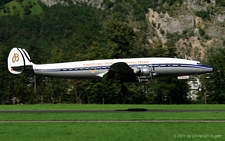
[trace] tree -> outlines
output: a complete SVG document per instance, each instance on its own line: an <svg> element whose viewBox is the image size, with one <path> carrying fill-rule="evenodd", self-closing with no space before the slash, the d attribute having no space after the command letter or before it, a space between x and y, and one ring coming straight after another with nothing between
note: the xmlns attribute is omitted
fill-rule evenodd
<svg viewBox="0 0 225 141"><path fill-rule="evenodd" d="M34 63L41 63L43 59L43 57L39 56L43 53L41 48L39 47L38 47L37 43L37 39L33 38L32 37L31 42L29 46L29 51L28 51L31 58ZM33 75L33 86L34 90L33 91L35 96L37 97L37 85L39 85L43 81L42 77L38 77L35 75ZM43 103L43 101L42 94L39 94L39 98L37 98L41 100L41 103Z"/></svg>
<svg viewBox="0 0 225 141"><path fill-rule="evenodd" d="M85 55L85 59L89 60L100 59L104 59L108 58L109 52L108 48L106 47L102 47L100 43L93 41L91 45L88 47L87 52Z"/></svg>
<svg viewBox="0 0 225 141"><path fill-rule="evenodd" d="M225 81L225 63L224 65L225 57L225 49L223 48L211 48L208 50L207 57L207 64L208 64L214 67L214 72L209 74L210 75L204 78L210 78L208 79L204 79L204 85L206 89L206 95L208 100L207 103L211 103L224 104L225 102L225 87L224 89Z"/></svg>
<svg viewBox="0 0 225 141"><path fill-rule="evenodd" d="M179 88L184 87L172 78L168 79L164 78L156 81L161 81L152 85L141 83L125 83L130 88L127 95L120 95L118 92L120 84L118 81L112 82L103 82L76 80L54 79L44 77L36 78L37 89L36 90L37 95L32 95L34 90L31 83L35 82L31 75L24 75L14 76L7 71L7 65L5 61L7 57L9 50L14 47L26 48L30 54L31 58L36 63L51 63L73 61L79 61L96 59L117 58L157 56L172 57L176 56L174 43L182 36L177 33L173 35L172 43L163 44L161 43L156 47L149 47L146 40L149 33L146 33L147 25L145 15L149 7L155 10L158 5L165 3L165 0L160 3L156 1L143 1L123 0L112 2L106 0L108 8L104 10L89 6L83 3L79 3L75 5L63 5L58 4L48 7L40 3L44 12L40 15L36 16L29 14L31 6L24 7L29 15L23 16L23 20L18 16L5 16L1 17L0 24L0 52L1 67L6 71L1 71L1 78L0 86L2 91L0 92L3 99L10 97L15 96L23 101L28 103L37 102L38 98L41 102L64 102L65 99L68 102L75 101L75 103L164 103L169 103L170 98L172 103L179 103L175 96L175 93L183 93ZM167 101L162 100L163 95L168 97ZM5 8L6 13L9 10ZM158 102L156 99L160 99Z"/></svg>
<svg viewBox="0 0 225 141"><path fill-rule="evenodd" d="M225 2L222 0L216 0L216 4L220 5L221 6L225 6Z"/></svg>
<svg viewBox="0 0 225 141"><path fill-rule="evenodd" d="M122 58L131 57L131 53L134 46L136 36L133 29L129 26L127 24L121 23L115 21L109 20L105 26L103 33L105 41L106 41L111 48L110 57L113 58Z"/></svg>
<svg viewBox="0 0 225 141"><path fill-rule="evenodd" d="M5 102L6 98L10 96L11 88L11 81L12 83L11 79L13 77L9 74L7 64L7 60L6 60L9 50L6 46L2 45L0 47L0 101L1 99L0 103L5 104Z"/></svg>
<svg viewBox="0 0 225 141"><path fill-rule="evenodd" d="M27 4L24 8L24 15L29 15L31 12L30 8Z"/></svg>
<svg viewBox="0 0 225 141"><path fill-rule="evenodd" d="M0 2L0 6L1 6L11 1L12 0L1 0Z"/></svg>
<svg viewBox="0 0 225 141"><path fill-rule="evenodd" d="M163 77L159 78L155 78L152 85L150 86L149 86L152 92L149 93L153 93L149 95L152 96L152 103L156 103L173 104L180 104L189 103L189 98L188 100L187 94L189 90L189 85L188 87L187 81L179 80L178 81L176 77ZM150 47L149 54L152 54L149 56L160 57L173 57L177 56L176 52L176 48L174 43L173 42L169 42L163 45L162 44L160 41L156 47Z"/></svg>
<svg viewBox="0 0 225 141"><path fill-rule="evenodd" d="M205 20L210 20L210 15L208 11L197 11L196 14L198 16Z"/></svg>
<svg viewBox="0 0 225 141"><path fill-rule="evenodd" d="M62 97L65 93L66 95L67 84L65 79L54 78L50 78L51 81L49 82L52 84L51 89L51 99L53 103L58 103L56 102L61 103L62 101ZM49 63L50 62L57 63L62 62L63 58L63 51L59 48L56 46L52 48L50 56L51 56Z"/></svg>

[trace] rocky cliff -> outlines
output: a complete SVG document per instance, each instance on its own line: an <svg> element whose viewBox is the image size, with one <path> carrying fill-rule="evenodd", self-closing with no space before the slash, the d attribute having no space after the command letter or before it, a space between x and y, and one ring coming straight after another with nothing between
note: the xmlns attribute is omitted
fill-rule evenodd
<svg viewBox="0 0 225 141"><path fill-rule="evenodd" d="M225 2L217 0L178 0L171 4L169 0L159 0L157 8L148 8L148 12L144 14L146 14L147 23L149 27L149 31L146 31L146 34L148 34L147 39L153 46L160 42L164 44L168 42L175 42L177 49L179 55L184 57L185 55L190 59L203 60L207 48L214 47L224 47L225 41L225 7ZM95 7L104 10L104 0L72 0L74 4L82 2ZM44 3L49 6L59 3L64 4L68 4L61 0L40 0ZM117 1L110 0L112 3ZM138 29L135 26L134 29Z"/></svg>
<svg viewBox="0 0 225 141"><path fill-rule="evenodd" d="M71 2L75 3L73 4L82 3L87 3L85 4L90 5L97 8L101 8L103 3L103 0L71 0ZM67 0L39 0L45 4L45 5L50 6L60 3L61 4L69 4L65 1Z"/></svg>
<svg viewBox="0 0 225 141"><path fill-rule="evenodd" d="M154 43L154 41L160 40L164 43L171 41L171 35L178 36L176 43L177 48L179 53L183 56L187 55L189 58L196 59L203 59L207 48L212 47L223 47L225 38L225 31L224 27L225 23L224 17L225 11L220 10L225 9L220 7L216 7L216 3L215 0L208 1L200 0L186 0L181 4L177 3L177 5L173 5L172 9L175 9L171 13L171 11L165 3L164 7L167 7L168 12L164 10L164 12L159 12L152 10L154 9L149 9L149 11L146 15L148 21L150 27L151 25L152 32L156 32L155 37L149 39L149 42ZM203 13L209 14L209 19L204 19L204 16L200 17L195 14L200 11ZM175 13L174 15L174 11L178 11ZM176 7L176 9L173 8Z"/></svg>

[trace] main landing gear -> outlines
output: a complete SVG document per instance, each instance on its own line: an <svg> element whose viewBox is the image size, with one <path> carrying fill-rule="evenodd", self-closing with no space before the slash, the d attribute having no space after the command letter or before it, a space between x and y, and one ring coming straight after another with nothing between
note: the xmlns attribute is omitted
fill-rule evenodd
<svg viewBox="0 0 225 141"><path fill-rule="evenodd" d="M122 85L120 89L120 93L123 94L127 94L127 87L123 85L123 82Z"/></svg>

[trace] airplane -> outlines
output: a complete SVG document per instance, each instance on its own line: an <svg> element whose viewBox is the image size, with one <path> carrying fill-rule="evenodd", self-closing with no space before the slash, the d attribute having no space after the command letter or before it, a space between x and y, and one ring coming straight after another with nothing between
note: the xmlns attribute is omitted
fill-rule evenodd
<svg viewBox="0 0 225 141"><path fill-rule="evenodd" d="M26 50L21 48L13 48L10 52L8 58L8 69L10 73L15 74L27 73L37 75L49 77L61 78L78 79L89 79L106 80L115 79L119 80L122 84L120 91L123 95L127 93L127 87L123 83L126 82L130 82L134 81L139 82L151 81L153 77L172 76L183 76L196 75L213 72L213 68L214 67L202 64L198 61L189 60L185 59L158 57L140 58L112 59L98 60L93 60L73 62L60 63L46 64L35 64Z"/></svg>

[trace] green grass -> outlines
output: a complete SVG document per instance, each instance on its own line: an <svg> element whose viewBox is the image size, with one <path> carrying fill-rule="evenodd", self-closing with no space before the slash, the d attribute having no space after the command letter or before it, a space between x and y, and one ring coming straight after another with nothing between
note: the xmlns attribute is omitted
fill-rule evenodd
<svg viewBox="0 0 225 141"><path fill-rule="evenodd" d="M225 112L217 112L207 111L207 110L225 110L225 105L129 105L123 104L125 105L109 105L87 104L88 105L76 104L36 104L34 105L0 105L0 111L9 110L33 110L34 112L30 113L7 113L5 112L1 113L0 120L158 120L156 119L165 120L202 120L200 119L209 120L225 120ZM47 112L45 113L35 112L39 110L118 110L117 112L70 112L72 113L64 112L57 113L55 112ZM158 112L157 110L206 110L206 111L198 112ZM125 111L125 112L119 110L127 110L128 109L141 109L156 110L155 112L129 112Z"/></svg>
<svg viewBox="0 0 225 141"><path fill-rule="evenodd" d="M0 110L123 110L139 108L151 110L225 110L225 105L205 105L201 104L197 105L193 104L187 105L145 105L139 104L141 105L124 104L120 105L121 104L104 104L106 105L98 104L36 104L32 105L0 105Z"/></svg>
<svg viewBox="0 0 225 141"><path fill-rule="evenodd" d="M24 0L23 3L23 5L31 4L34 6L29 10L31 10L31 14L34 15L38 15L42 13L43 13L43 11L41 7L37 1L38 0Z"/></svg>
<svg viewBox="0 0 225 141"><path fill-rule="evenodd" d="M89 105L69 104L45 104L41 105L0 105L0 110L34 110L32 113L26 113L22 112L14 113L0 112L0 141L8 140L11 141L23 141L27 140L32 141L40 140L45 141L65 140L102 141L108 140L110 141L119 140L123 141L125 140L132 141L136 140L147 141L155 140L160 141L177 141L192 140L196 141L209 140L216 140L218 141L225 140L225 123L213 122L212 123L208 122L161 122L157 123L149 122L145 122L144 120L219 120L225 120L225 112L214 112L210 111L196 112L118 112L73 112L69 113L65 112L60 113L56 112L48 112L44 113L34 111L36 110L123 110L135 108L145 108L149 110L225 110L225 105L103 105L93 104ZM57 121L66 120L79 121L79 120L86 121L104 121L111 120L118 121L135 121L142 120L142 122L31 122L33 121L40 121ZM31 121L29 122L10 122L11 121L26 121Z"/></svg>
<svg viewBox="0 0 225 141"><path fill-rule="evenodd" d="M76 113L0 113L0 120L54 120L105 120L204 120L225 120L225 112L182 112L174 113L166 112L168 113L154 112L108 112L82 113L84 112L79 113L75 112Z"/></svg>
<svg viewBox="0 0 225 141"><path fill-rule="evenodd" d="M16 141L20 140L27 141L38 140L47 141L64 140L71 141L69 140L88 141L112 141L116 140L122 141L126 140L131 141L168 141L179 140L177 141L190 140L215 140L219 141L221 140L225 140L225 136L224 131L225 123L217 124L219 123L1 123L0 134L1 137L0 140L9 140L11 141L16 140ZM214 138L218 135L217 139Z"/></svg>
<svg viewBox="0 0 225 141"><path fill-rule="evenodd" d="M31 15L38 15L42 13L43 13L43 11L41 7L38 2L38 0L25 0L21 3L20 3L15 0L14 0L10 2L6 4L5 3L5 7L9 9L8 12L4 13L3 10L4 12L3 8L1 11L0 9L0 16L16 15L21 15L19 16L23 18L24 16L24 7L27 5L31 5L34 7L30 8L31 12Z"/></svg>

